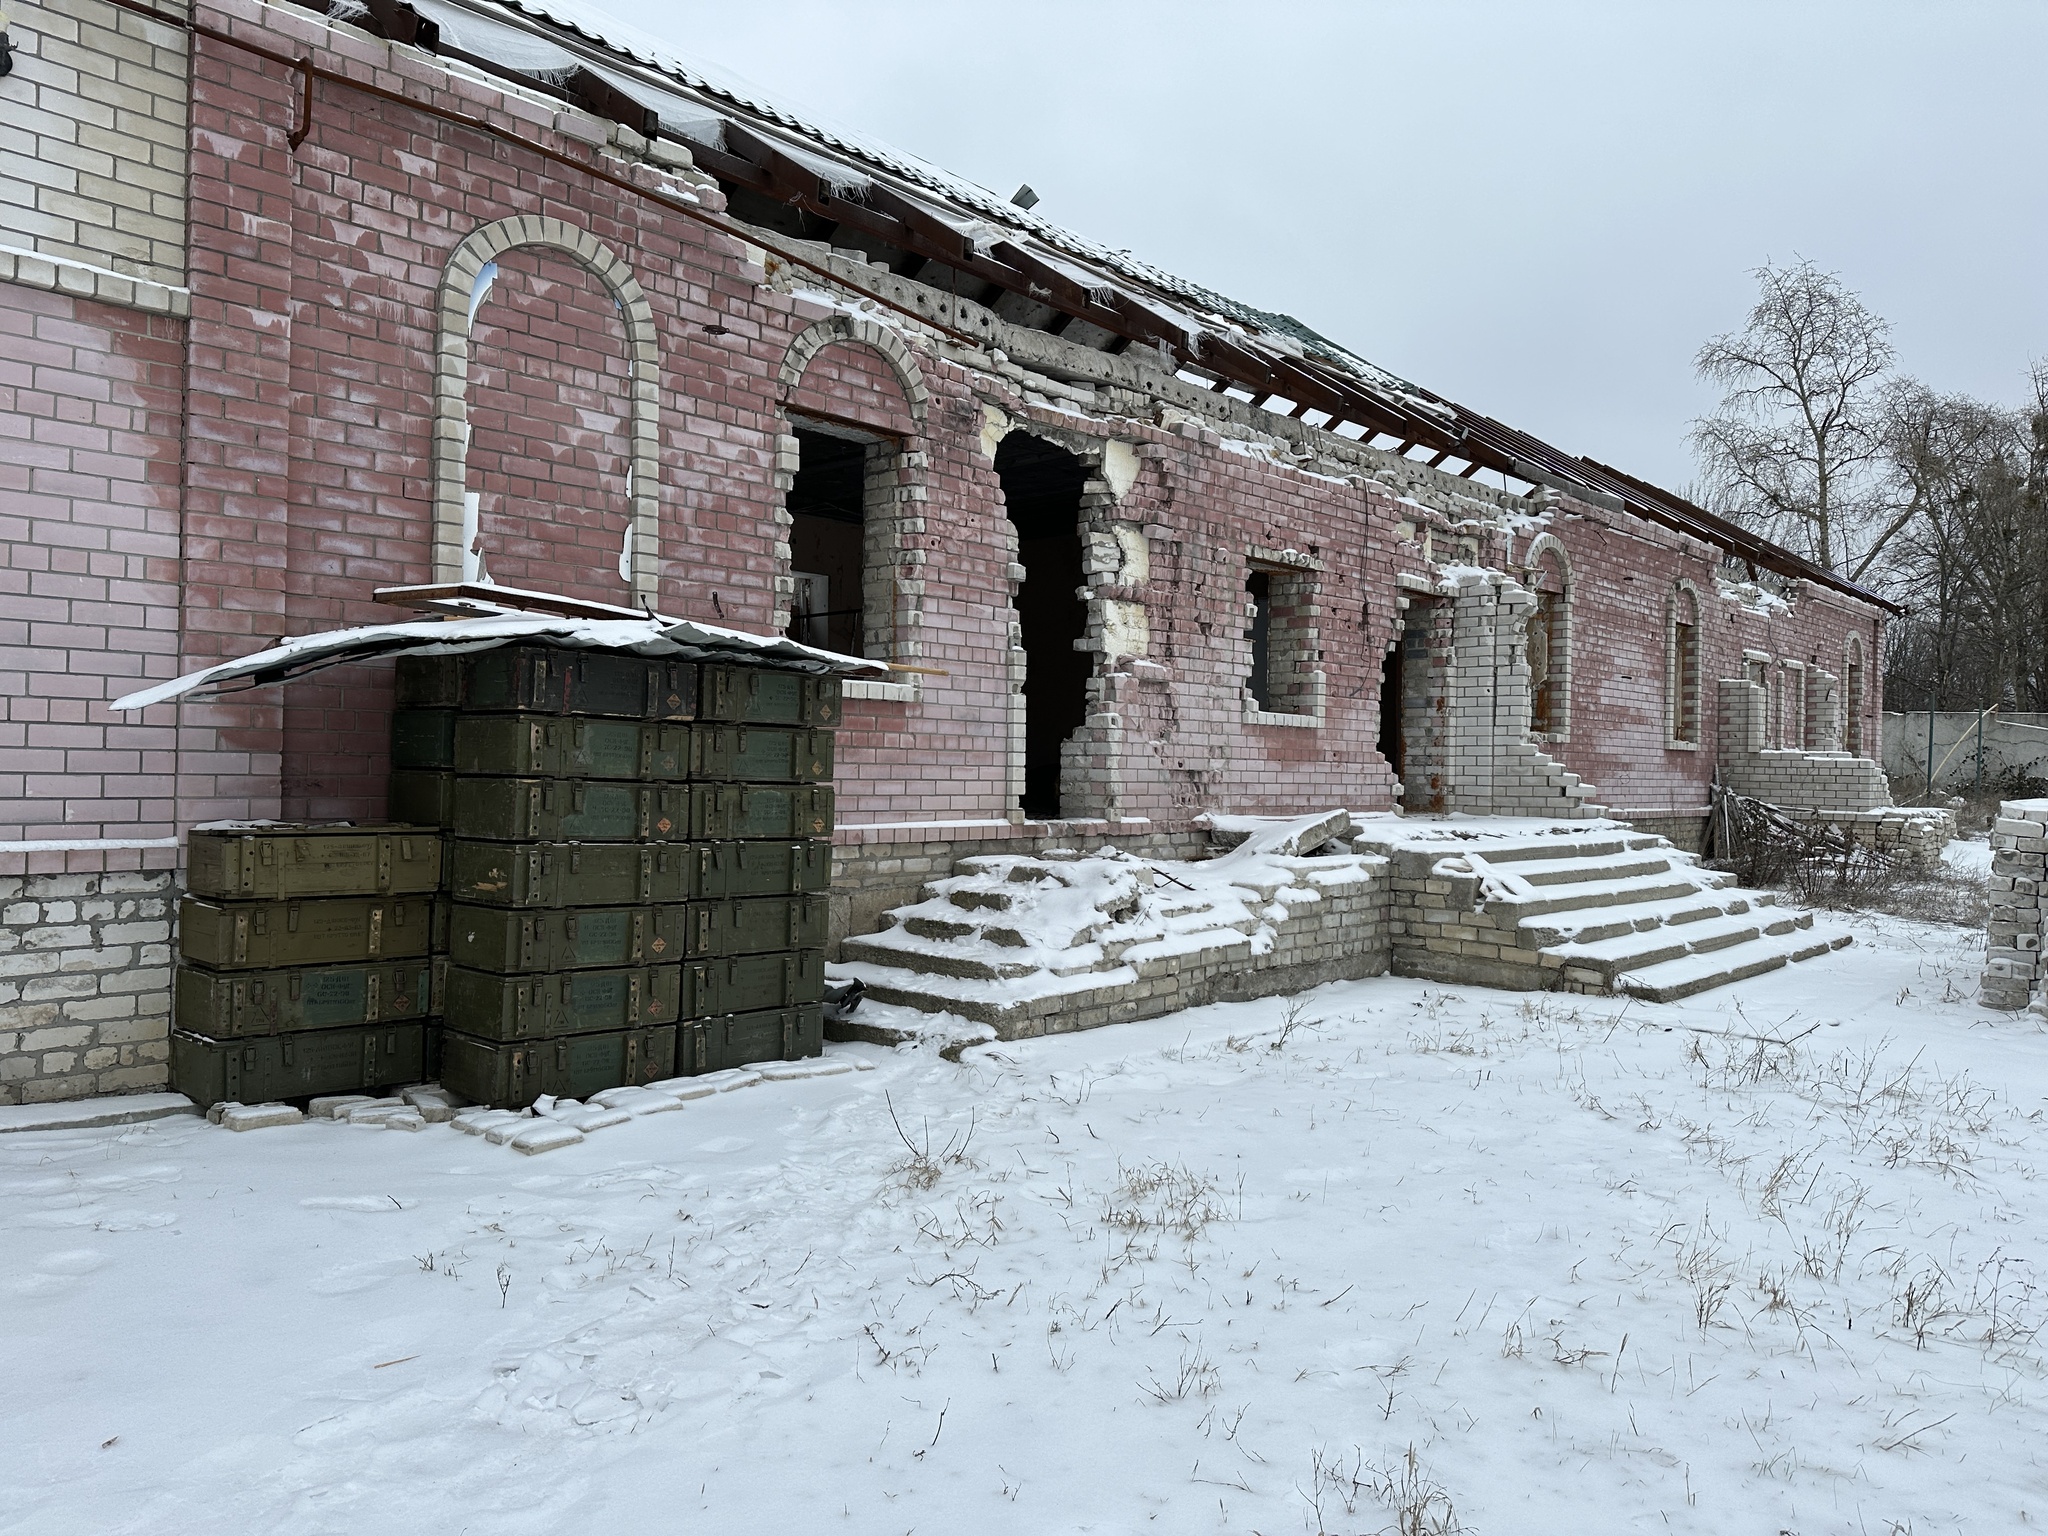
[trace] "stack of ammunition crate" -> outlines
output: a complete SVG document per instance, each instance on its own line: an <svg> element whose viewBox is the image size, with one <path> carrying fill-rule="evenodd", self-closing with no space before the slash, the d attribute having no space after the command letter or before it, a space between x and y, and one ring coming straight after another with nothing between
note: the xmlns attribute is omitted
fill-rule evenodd
<svg viewBox="0 0 2048 1536"><path fill-rule="evenodd" d="M193 830L188 841L188 893L181 902L170 1070L172 1087L204 1105L363 1091L422 1080L431 1068L428 1017L435 1011L432 951L443 850L438 832L411 826L253 825Z"/></svg>
<svg viewBox="0 0 2048 1536"><path fill-rule="evenodd" d="M580 1099L605 1088L819 1053L833 802L833 730L840 710L836 678L525 644L445 658L401 658L393 733L392 814L440 823L449 833L446 881L450 918L441 1077L448 1089L498 1107L522 1107L542 1095Z"/></svg>

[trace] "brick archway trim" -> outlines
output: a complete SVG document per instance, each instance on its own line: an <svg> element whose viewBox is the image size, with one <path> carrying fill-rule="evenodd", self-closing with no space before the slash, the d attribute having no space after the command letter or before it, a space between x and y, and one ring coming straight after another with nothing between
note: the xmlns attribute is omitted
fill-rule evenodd
<svg viewBox="0 0 2048 1536"><path fill-rule="evenodd" d="M930 393L910 348L894 330L880 324L841 315L818 321L803 331L792 341L781 364L779 378L784 399L798 387L809 364L825 347L841 342L864 345L884 356L901 382L914 421L923 430Z"/></svg>
<svg viewBox="0 0 2048 1536"><path fill-rule="evenodd" d="M619 304L627 334L630 371L630 424L632 479L632 592L635 600L651 607L658 600L660 565L658 426L660 373L659 345L652 309L628 265L614 250L583 229L554 217L520 216L481 226L464 239L449 258L440 287L436 359L433 561L436 582L460 582L464 571L462 536L467 475L469 366L471 329L470 298L483 265L510 250L531 246L547 247L575 258L599 279Z"/></svg>

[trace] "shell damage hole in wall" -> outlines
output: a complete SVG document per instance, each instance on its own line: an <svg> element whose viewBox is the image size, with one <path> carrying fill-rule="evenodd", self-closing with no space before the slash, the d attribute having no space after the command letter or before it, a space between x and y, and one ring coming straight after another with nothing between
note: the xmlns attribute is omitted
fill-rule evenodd
<svg viewBox="0 0 2048 1536"><path fill-rule="evenodd" d="M626 541L632 504L630 419L631 383L626 327L617 302L596 275L568 254L531 246L497 256L499 271L478 301L470 343L468 486L479 502L474 536L483 574L498 583L620 605L632 602Z"/></svg>
<svg viewBox="0 0 2048 1536"><path fill-rule="evenodd" d="M1062 815L1061 746L1086 722L1090 656L1074 647L1087 634L1087 610L1080 593L1084 579L1079 519L1087 468L1073 453L1023 432L1012 431L999 444L994 461L1008 516L1016 531L1019 563L1026 573L1014 600L1024 658L1025 770L1021 807L1029 817L1057 820Z"/></svg>

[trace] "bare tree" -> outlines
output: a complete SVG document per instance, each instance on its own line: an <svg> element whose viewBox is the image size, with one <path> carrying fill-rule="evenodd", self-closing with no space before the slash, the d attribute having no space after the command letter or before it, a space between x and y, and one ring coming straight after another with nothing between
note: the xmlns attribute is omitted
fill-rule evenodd
<svg viewBox="0 0 2048 1536"><path fill-rule="evenodd" d="M1888 492L1881 380L1893 361L1885 323L1834 275L1803 261L1786 268L1767 264L1756 271L1760 294L1743 330L1710 340L1696 356L1696 371L1726 391L1717 412L1694 423L1693 439L1716 502L1731 515L1830 569L1860 572L1904 525Z"/></svg>
<svg viewBox="0 0 2048 1536"><path fill-rule="evenodd" d="M1886 587L1912 608L1908 617L1890 626L1887 697L1962 707L1979 705L2038 708L2048 701L2048 368L2036 367L2031 402L2017 412L1907 383L1894 387L1889 403L1888 443L1909 517L1882 564Z"/></svg>

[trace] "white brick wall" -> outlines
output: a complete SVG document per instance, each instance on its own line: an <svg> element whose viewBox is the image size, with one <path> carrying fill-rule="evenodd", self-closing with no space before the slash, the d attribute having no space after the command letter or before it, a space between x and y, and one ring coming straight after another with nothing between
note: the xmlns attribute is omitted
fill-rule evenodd
<svg viewBox="0 0 2048 1536"><path fill-rule="evenodd" d="M187 271L186 214L188 91L187 38L183 31L99 0L17 0L6 7L15 56L13 73L0 80L0 245L162 285L183 286ZM160 0L162 10L182 14L186 0Z"/></svg>
<svg viewBox="0 0 2048 1536"><path fill-rule="evenodd" d="M1828 812L1861 812L1883 809L1893 803L1882 768L1875 760L1839 751L1810 751L1797 747L1768 747L1769 698L1765 687L1741 677L1719 680L1720 722L1718 765L1723 785L1739 794L1790 808Z"/></svg>
<svg viewBox="0 0 2048 1536"><path fill-rule="evenodd" d="M169 871L0 878L0 1104L35 1103L163 1087L167 1078L173 891Z"/></svg>

